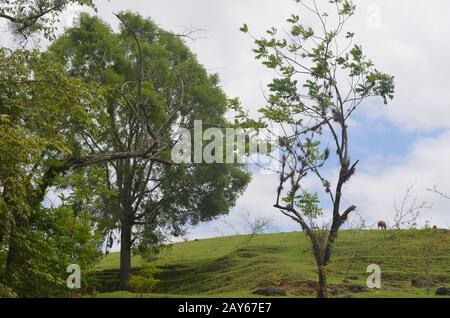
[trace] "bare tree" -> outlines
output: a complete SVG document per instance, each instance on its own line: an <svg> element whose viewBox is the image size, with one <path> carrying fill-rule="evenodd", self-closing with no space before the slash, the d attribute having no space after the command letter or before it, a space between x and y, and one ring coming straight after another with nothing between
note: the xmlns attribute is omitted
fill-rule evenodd
<svg viewBox="0 0 450 318"><path fill-rule="evenodd" d="M429 209L433 206L424 201L419 201L417 196L413 196L412 192L415 185L409 185L406 190L402 198L400 203L398 204L396 199L394 199L394 203L395 213L393 221L394 222L391 228L399 230L403 227L412 228L416 228L418 225L418 221L423 210Z"/></svg>
<svg viewBox="0 0 450 318"><path fill-rule="evenodd" d="M440 196L440 198L448 200L450 200L450 196L446 194L445 194L438 189L437 186L433 186L435 187L428 189L428 191L436 194Z"/></svg>
<svg viewBox="0 0 450 318"><path fill-rule="evenodd" d="M262 216L259 216L255 218L251 218L250 213L246 213L242 215L241 214L241 218L244 222L245 226L245 228L249 234L246 240L247 247L257 234L262 234L269 230L273 221L273 219Z"/></svg>

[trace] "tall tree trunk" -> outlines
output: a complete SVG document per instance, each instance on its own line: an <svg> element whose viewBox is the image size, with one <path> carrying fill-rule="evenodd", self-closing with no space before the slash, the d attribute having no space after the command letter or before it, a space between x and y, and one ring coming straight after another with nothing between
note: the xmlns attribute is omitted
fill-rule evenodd
<svg viewBox="0 0 450 318"><path fill-rule="evenodd" d="M317 295L320 298L327 298L326 276L325 267L322 265L318 265L319 286L318 288Z"/></svg>
<svg viewBox="0 0 450 318"><path fill-rule="evenodd" d="M120 260L120 286L121 290L126 290L128 287L128 279L130 274L131 266L131 237L132 227L127 219L126 221L122 222L121 231L121 237Z"/></svg>

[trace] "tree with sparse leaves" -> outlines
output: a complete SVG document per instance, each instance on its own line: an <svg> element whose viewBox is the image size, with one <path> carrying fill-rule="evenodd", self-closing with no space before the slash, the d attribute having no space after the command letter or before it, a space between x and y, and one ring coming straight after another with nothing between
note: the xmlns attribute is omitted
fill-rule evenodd
<svg viewBox="0 0 450 318"><path fill-rule="evenodd" d="M267 31L268 38L257 38L252 36L256 45L254 52L264 65L276 72L277 76L269 86L268 105L260 110L266 122L280 128L283 133L280 139L280 145L283 156L280 163L278 188L274 207L299 224L311 241L319 279L318 297L327 297L326 278L326 270L331 258L339 230L357 206L342 207L345 185L355 173L358 161L351 157L349 137L349 122L352 116L369 98L380 97L385 104L393 98L394 86L394 77L377 70L372 61L365 56L360 46L353 43L354 34L345 30L345 24L354 13L356 8L352 2L347 0L333 0L320 3L321 9L315 0L296 0L303 12L315 16L317 24L309 27L299 15L293 14L287 21L291 28L280 34L276 28L272 28ZM323 187L323 195L313 191L306 186L308 178L316 178ZM337 163L338 171L336 179L332 182L332 176L327 175L327 167ZM326 198L331 206L331 215L327 218L323 205ZM240 31L249 33L248 25L244 25ZM323 225L319 224L319 220L326 220L327 224ZM331 146L326 145L327 140L331 140Z"/></svg>

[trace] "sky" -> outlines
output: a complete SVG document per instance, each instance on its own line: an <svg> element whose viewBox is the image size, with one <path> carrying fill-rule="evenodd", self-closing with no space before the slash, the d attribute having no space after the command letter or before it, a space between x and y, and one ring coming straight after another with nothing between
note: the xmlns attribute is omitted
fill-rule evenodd
<svg viewBox="0 0 450 318"><path fill-rule="evenodd" d="M450 193L450 61L448 57L450 50L450 2L446 0L357 0L357 14L349 22L349 29L356 33L356 42L362 45L366 54L374 61L378 69L395 76L396 88L395 98L388 106L372 101L364 104L351 123L351 138L352 158L360 160L357 173L346 187L344 204L355 204L369 226L382 219L392 224L395 202L400 201L408 186L413 186L412 197L433 207L424 211L419 220L422 227L426 221L448 229L450 225L450 202L426 190L436 185L444 193ZM238 30L245 22L255 36L261 35L270 27L283 27L285 20L293 13L304 14L293 0L128 0L97 0L98 15L114 27L119 23L112 13L124 10L138 11L143 16L150 17L163 28L175 32L183 32L186 28L203 30L195 34L195 40L186 40L189 46L210 73L219 73L223 89L229 97L239 97L243 105L254 113L264 105L263 91L274 75L252 57L253 42L248 36ZM194 239L246 232L242 216L248 213L252 219L263 217L272 219L270 231L290 231L299 229L298 225L273 208L278 176L255 174L247 190L228 217L189 228L187 238ZM75 8L65 14L61 24L69 25L79 9Z"/></svg>

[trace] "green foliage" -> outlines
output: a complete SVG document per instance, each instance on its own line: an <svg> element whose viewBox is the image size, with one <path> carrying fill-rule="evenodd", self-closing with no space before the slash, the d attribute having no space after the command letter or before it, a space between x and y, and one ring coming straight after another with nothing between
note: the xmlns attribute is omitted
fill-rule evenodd
<svg viewBox="0 0 450 318"><path fill-rule="evenodd" d="M57 208L43 209L32 218L33 231L23 236L22 249L21 253L22 263L15 266L13 278L8 280L10 286L22 297L50 297L59 296L67 292L66 283L66 269L68 265L73 264L79 265L83 273L97 262L101 257L100 249L103 238L98 232L92 233L90 214L77 215L77 211L63 204Z"/></svg>
<svg viewBox="0 0 450 318"><path fill-rule="evenodd" d="M146 158L110 162L98 167L104 171L103 183L99 182L99 188L104 188L95 199L97 203L92 202L102 213L104 231L118 230L131 233L132 246L126 248L122 238L121 245L124 250L131 248L144 255L155 252L168 234L181 235L186 223L195 224L229 212L249 181L249 174L239 165L169 165L161 162L170 160L171 147L174 143L172 133L181 127L192 128L193 120L202 120L210 126L232 126L223 118L229 107L229 102L221 88L217 74L208 74L181 39L160 28L152 21L132 12L123 12L118 15L122 21L118 32L114 32L108 25L98 18L82 13L74 27L67 29L63 35L50 46L49 53L52 57L67 66L67 72L89 84L100 85L106 104L103 108L98 108L92 116L96 120L92 131L83 135L80 147L92 155L146 149L156 139L159 144L154 146L151 155L161 160Z"/></svg>
<svg viewBox="0 0 450 318"><path fill-rule="evenodd" d="M72 217L76 213L65 205L58 208L50 208L42 206L48 187L54 184L55 172L64 167L62 159L73 154L79 154L81 150L76 140L78 131L85 129L89 131L92 126L91 112L101 103L95 87L85 85L80 81L66 75L62 67L56 63L45 54L35 51L14 51L0 49L0 88L0 192L0 281L22 297L27 296L45 296L56 295L64 290L65 267L72 263L79 263L84 268L92 264L98 252L98 238L92 231L90 219Z"/></svg>
<svg viewBox="0 0 450 318"><path fill-rule="evenodd" d="M138 275L131 275L128 282L130 286L134 292L140 294L149 293L153 291L157 286L160 281L154 277L162 271L150 263L143 264L143 266Z"/></svg>
<svg viewBox="0 0 450 318"><path fill-rule="evenodd" d="M0 298L17 298L17 294L10 288L9 287L4 285L0 283Z"/></svg>
<svg viewBox="0 0 450 318"><path fill-rule="evenodd" d="M317 193L311 194L305 191L302 195L298 195L293 197L287 197L282 200L288 203L293 203L306 217L311 219L315 219L322 216L322 210L319 206L320 202L319 197Z"/></svg>
<svg viewBox="0 0 450 318"><path fill-rule="evenodd" d="M346 32L342 46L345 47L345 39L348 43L350 50L336 50L331 43L341 43L340 35L343 25L340 24L336 30L328 31L323 35L316 34L312 28L302 24L300 15L293 15L286 21L291 25L290 38L279 38L277 29L272 28L267 31L269 38L255 38L255 58L260 60L269 68L277 70L283 77L275 78L269 87L271 93L268 98L270 103L267 107L262 108L261 111L266 118L275 122L300 123L295 117L308 112L305 108L306 99L315 101L316 105L306 105L306 106L323 111L331 110L335 105L336 92L330 92L330 88L341 88L336 79L336 73L348 76L351 82L359 84L351 89L349 93L353 100L357 100L375 96L381 97L386 104L393 97L394 89L394 78L375 69L373 62L364 56L361 46L352 44L354 33ZM351 1L339 1L329 1L336 5L342 22L352 15L356 8ZM292 76L299 73L303 74L303 83ZM246 33L250 32L246 24L241 30ZM304 93L301 89L301 86L307 89Z"/></svg>
<svg viewBox="0 0 450 318"><path fill-rule="evenodd" d="M0 185L3 194L0 198L0 238L3 238L14 225L14 215L17 210L26 217L32 213L28 199L27 186L31 180L28 175L25 167L35 161L43 147L46 143L41 138L33 137L27 139L24 129L12 126L7 116L0 117Z"/></svg>
<svg viewBox="0 0 450 318"><path fill-rule="evenodd" d="M26 38L35 33L41 33L48 39L52 39L56 30L56 25L59 20L59 17L68 6L73 5L78 5L94 7L94 4L92 0L0 0L0 17L9 21L13 28L14 33Z"/></svg>

